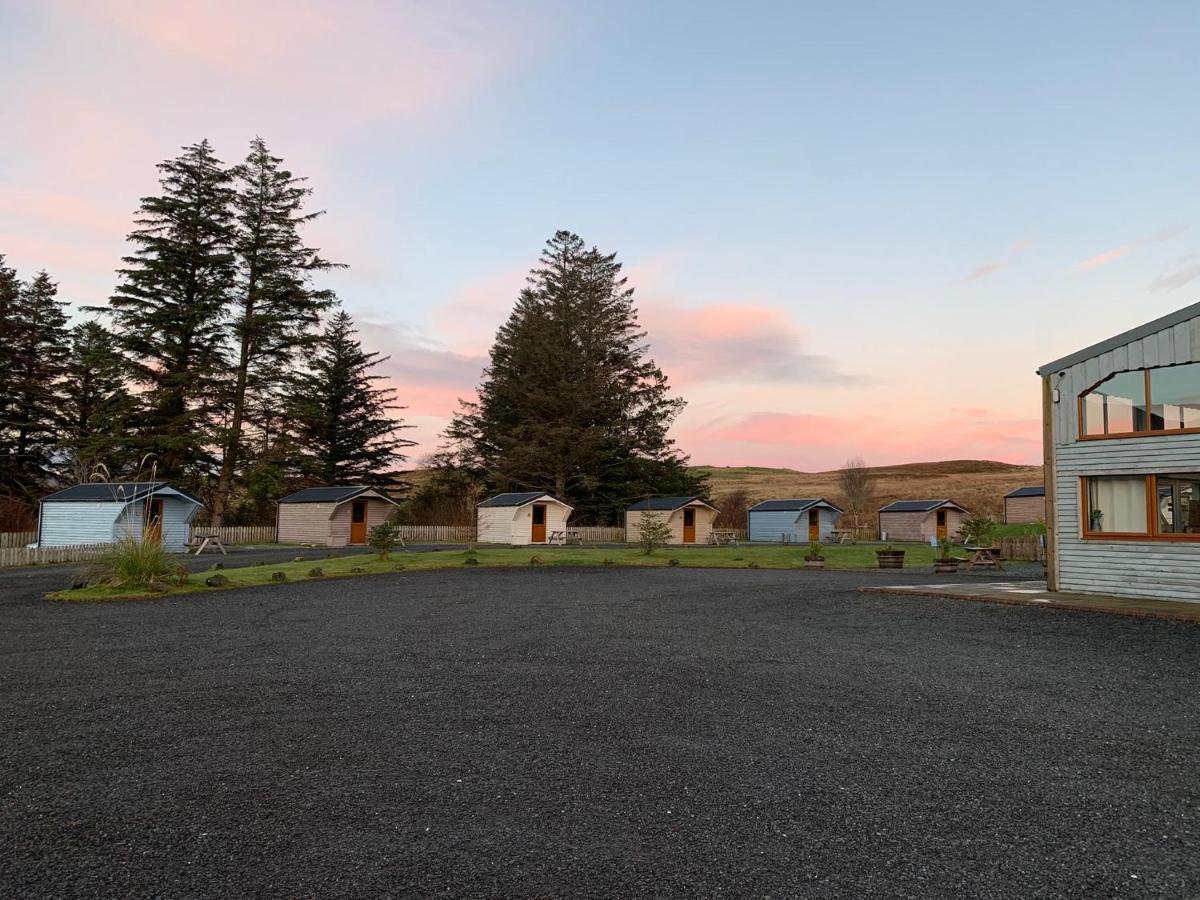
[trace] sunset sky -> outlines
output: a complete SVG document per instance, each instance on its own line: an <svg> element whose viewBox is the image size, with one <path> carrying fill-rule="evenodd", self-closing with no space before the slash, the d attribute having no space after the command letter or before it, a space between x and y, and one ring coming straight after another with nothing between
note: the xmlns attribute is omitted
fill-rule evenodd
<svg viewBox="0 0 1200 900"><path fill-rule="evenodd" d="M358 321L366 345L383 352L423 455L433 450L450 411L476 386L489 345L546 238L565 227L625 262L653 351L688 405L673 434L695 463L829 469L858 454L873 464L955 458L1040 459L1037 365L1200 299L1200 116L1200 5L1193 2L826 3L586 2L73 2L0 0L0 249L25 277L45 267L76 306L105 301L138 198L156 189L155 163L206 136L226 163L240 160L256 134L310 182L326 217L311 229L311 241L349 268L324 278Z"/></svg>

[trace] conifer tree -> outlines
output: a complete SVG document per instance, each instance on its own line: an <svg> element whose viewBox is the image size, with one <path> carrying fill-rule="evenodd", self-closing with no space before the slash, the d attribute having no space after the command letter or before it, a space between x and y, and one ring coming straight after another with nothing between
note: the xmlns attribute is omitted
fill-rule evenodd
<svg viewBox="0 0 1200 900"><path fill-rule="evenodd" d="M236 182L232 203L235 216L233 247L238 271L233 293L233 317L230 324L234 365L224 398L228 420L223 437L221 466L212 505L213 525L221 525L243 454L244 431L252 399L270 397L280 386L296 353L313 344L317 336L313 330L320 313L333 303L332 291L313 289L310 274L334 267L300 239L300 228L322 214L303 211L311 191L304 180L281 167L282 159L271 155L261 137L253 139L247 159L232 171Z"/></svg>
<svg viewBox="0 0 1200 900"><path fill-rule="evenodd" d="M65 306L57 297L57 286L43 270L20 288L15 299L8 302L4 328L6 339L6 405L4 421L0 422L7 459L4 465L7 493L32 497L45 486L53 471L55 444L61 424L62 393L60 384L68 352Z"/></svg>
<svg viewBox="0 0 1200 900"><path fill-rule="evenodd" d="M630 499L656 492L704 493L704 481L690 475L667 433L684 402L670 396L666 375L647 355L646 336L638 322L632 294L615 256L590 248L575 234L560 230L546 245L538 267L533 269L510 317L499 331L476 403L465 403L447 431L458 465L484 471L493 490L547 490L573 504L581 521L614 521Z"/></svg>
<svg viewBox="0 0 1200 900"><path fill-rule="evenodd" d="M230 176L206 141L184 148L181 156L159 163L161 194L142 199L135 229L127 239L137 247L119 272L121 280L109 302L114 332L135 379L141 386L138 437L138 450L155 454L158 473L169 479L184 477L194 485L197 469L209 460L208 450L213 439L210 417L225 364L226 308L234 278Z"/></svg>
<svg viewBox="0 0 1200 900"><path fill-rule="evenodd" d="M62 467L65 477L74 483L90 479L100 465L113 477L118 477L130 461L125 432L129 428L135 401L127 389L125 360L115 348L112 334L97 321L86 321L75 326L71 333L71 350L65 365L63 385L64 399L60 446L64 456Z"/></svg>
<svg viewBox="0 0 1200 900"><path fill-rule="evenodd" d="M289 396L289 417L298 449L300 475L309 480L327 484L395 482L391 472L406 459L402 450L415 444L398 436L405 425L391 414L404 408L395 404L395 390L376 386L381 377L372 371L388 358L363 351L350 316L338 308L326 324L319 348L309 363L308 369L296 377Z"/></svg>
<svg viewBox="0 0 1200 900"><path fill-rule="evenodd" d="M16 377L15 367L16 355L15 332L15 310L21 287L16 270L5 265L5 257L0 253L0 384L7 385L12 384ZM7 484L15 479L7 467L11 462L10 435L6 424L11 417L12 394L7 390L0 390L0 483Z"/></svg>

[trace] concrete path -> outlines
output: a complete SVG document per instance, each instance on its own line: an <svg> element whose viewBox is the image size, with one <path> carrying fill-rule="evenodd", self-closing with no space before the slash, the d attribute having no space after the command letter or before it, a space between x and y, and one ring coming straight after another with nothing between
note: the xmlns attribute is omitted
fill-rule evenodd
<svg viewBox="0 0 1200 900"><path fill-rule="evenodd" d="M1039 606L1072 611L1091 612L1200 624L1200 603L1129 598L1048 591L1044 580L1020 582L956 583L940 583L881 586L865 586L859 589L863 592L926 596L1010 605Z"/></svg>

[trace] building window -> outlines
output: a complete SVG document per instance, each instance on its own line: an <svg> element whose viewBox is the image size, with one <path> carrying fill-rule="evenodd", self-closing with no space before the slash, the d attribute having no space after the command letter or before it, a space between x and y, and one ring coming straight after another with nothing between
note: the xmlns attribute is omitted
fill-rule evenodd
<svg viewBox="0 0 1200 900"><path fill-rule="evenodd" d="M1132 539L1175 541L1200 540L1200 472L1137 476L1115 476L1083 478L1084 516L1084 538L1109 540Z"/></svg>
<svg viewBox="0 0 1200 900"><path fill-rule="evenodd" d="M1117 373L1081 395L1079 399L1080 438L1148 435L1169 432L1200 431L1200 362L1182 365L1161 367Z"/></svg>
<svg viewBox="0 0 1200 900"><path fill-rule="evenodd" d="M1099 477L1087 479L1087 531L1092 533L1148 535L1147 521L1146 478L1142 476L1132 477Z"/></svg>

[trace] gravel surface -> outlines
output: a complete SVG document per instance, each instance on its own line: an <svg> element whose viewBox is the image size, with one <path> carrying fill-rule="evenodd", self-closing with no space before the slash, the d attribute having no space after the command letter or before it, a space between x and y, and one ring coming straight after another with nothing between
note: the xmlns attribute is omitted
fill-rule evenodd
<svg viewBox="0 0 1200 900"><path fill-rule="evenodd" d="M1200 627L1037 609L857 593L859 584L932 580L923 574L548 568L411 573L115 604L55 604L10 589L0 611L0 892L8 896L365 896L1154 897L1200 897Z"/></svg>

